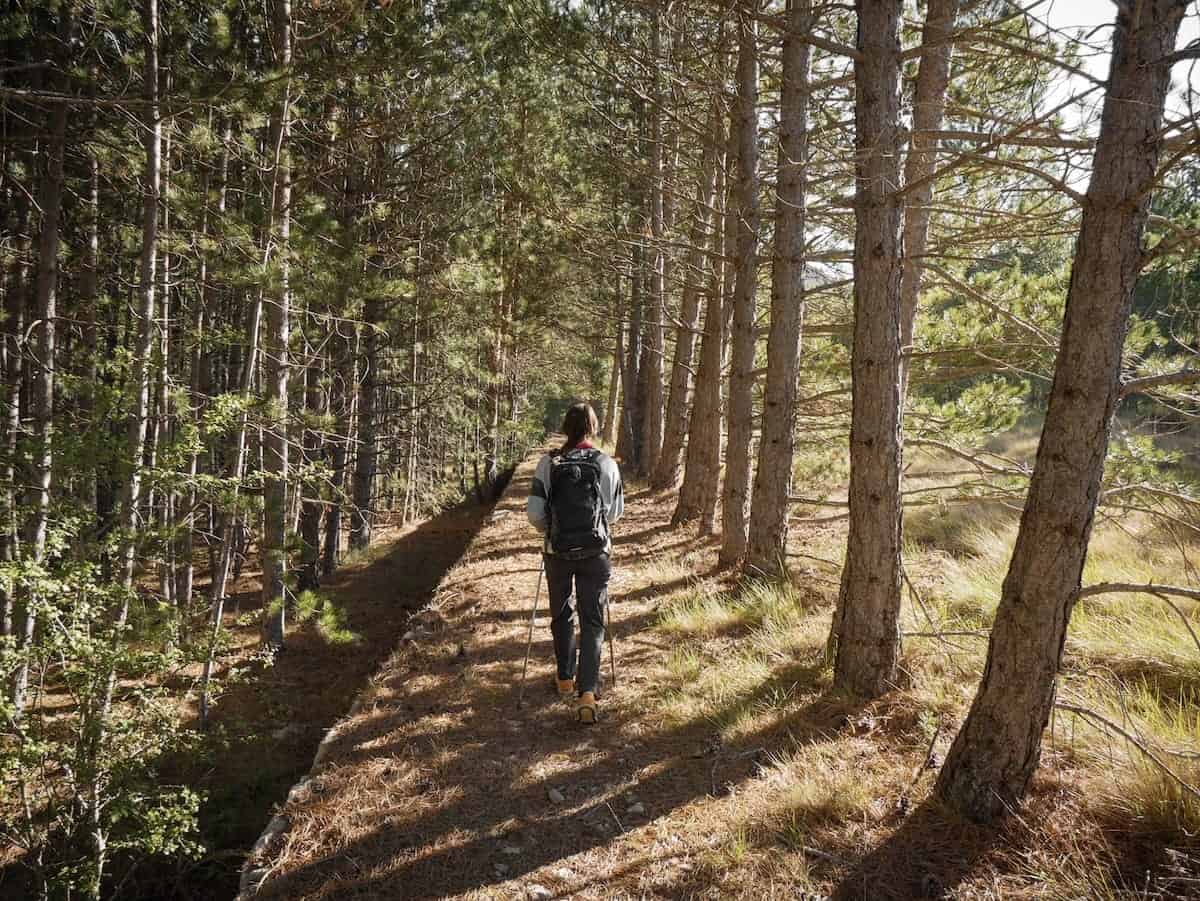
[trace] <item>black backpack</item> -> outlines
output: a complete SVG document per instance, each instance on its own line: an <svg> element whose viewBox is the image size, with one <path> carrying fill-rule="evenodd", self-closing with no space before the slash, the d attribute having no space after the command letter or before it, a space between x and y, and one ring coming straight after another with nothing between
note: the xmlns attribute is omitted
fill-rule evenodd
<svg viewBox="0 0 1200 901"><path fill-rule="evenodd" d="M550 522L549 543L554 554L567 559L583 559L607 552L609 536L606 508L601 489L602 470L599 451L592 449L574 449L551 457L549 495Z"/></svg>

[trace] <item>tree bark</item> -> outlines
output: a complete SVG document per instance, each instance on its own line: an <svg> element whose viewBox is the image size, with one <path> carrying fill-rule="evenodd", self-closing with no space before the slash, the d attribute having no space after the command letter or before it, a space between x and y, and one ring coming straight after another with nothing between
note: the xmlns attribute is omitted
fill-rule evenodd
<svg viewBox="0 0 1200 901"><path fill-rule="evenodd" d="M418 272L416 278L416 296L414 306L410 345L409 394L409 416L405 455L405 490L402 512L402 521L405 525L417 517L418 505L417 491L419 475L418 462L418 441L422 425L419 395L421 345L422 305L425 288L423 251L424 243L423 237L418 254Z"/></svg>
<svg viewBox="0 0 1200 901"><path fill-rule="evenodd" d="M18 515L17 457L22 411L22 386L24 378L24 349L25 313L28 290L30 240L28 233L28 203L17 189L6 194L13 214L13 261L5 286L4 360L5 400L3 427L3 461L0 465L0 479L3 483L0 501L4 504L0 516L0 562L12 562L20 557L20 537L17 519ZM3 590L0 635L9 636L15 632L15 596L11 590Z"/></svg>
<svg viewBox="0 0 1200 901"><path fill-rule="evenodd" d="M710 141L703 148L702 166L696 189L695 210L688 255L686 259L679 322L676 332L675 351L672 367L669 398L664 421L663 444L657 467L651 478L651 488L658 490L673 488L679 477L687 426L692 382L692 367L700 309L712 224L712 212L716 188L717 146L712 136L719 126L709 128Z"/></svg>
<svg viewBox="0 0 1200 901"><path fill-rule="evenodd" d="M278 648L283 647L287 606L285 593L288 462L288 409L290 316L289 247L291 213L291 166L289 142L290 118L290 77L285 77L282 96L272 114L269 148L276 156L271 222L271 241L276 243L278 279L275 295L267 305L267 327L264 345L264 379L268 405L263 451L264 463L264 530L261 544L262 570L263 641L266 646ZM286 73L292 65L292 25L291 0L273 0L273 29L277 63Z"/></svg>
<svg viewBox="0 0 1200 901"><path fill-rule="evenodd" d="M625 369L622 375L621 432L618 438L617 454L626 465L634 471L638 469L642 446L643 426L639 385L641 381L640 372L642 336L642 315L644 303L642 290L641 261L645 258L640 236L635 236L635 243L630 260L630 293L629 322L627 335Z"/></svg>
<svg viewBox="0 0 1200 901"><path fill-rule="evenodd" d="M610 448L616 437L620 413L618 409L620 393L621 370L623 366L624 348L624 307L620 276L616 275L613 304L615 329L612 364L609 381L606 407L604 413L604 421L601 433L601 443Z"/></svg>
<svg viewBox="0 0 1200 901"><path fill-rule="evenodd" d="M85 221L87 240L80 286L80 304L83 310L84 327L83 334L86 365L84 384L80 386L79 406L82 421L91 422L95 417L99 370L98 316L100 257L100 163L95 151L88 154L88 189ZM79 495L82 506L95 512L97 508L98 466L94 463L86 467L86 473L81 480ZM96 132L97 116L93 109L89 124L94 137ZM92 93L98 76L94 68L91 73Z"/></svg>
<svg viewBox="0 0 1200 901"><path fill-rule="evenodd" d="M33 368L33 409L37 447L35 451L35 504L27 535L30 556L36 562L43 560L49 517L53 456L53 413L55 382L57 304L59 283L59 259L61 209L64 183L64 160L67 117L65 109L55 106L49 117L49 137L44 156L45 165L39 198L42 216L38 241L36 295L36 316L40 323L37 359Z"/></svg>
<svg viewBox="0 0 1200 901"><path fill-rule="evenodd" d="M206 330L216 319L218 294L215 283L215 270L208 251L204 249L199 256L198 277L200 294L194 316L195 342L192 355L191 390L193 424L199 433L205 407L212 390L211 356L206 343ZM181 605L186 609L190 608L194 585L194 539L198 493L193 483L200 470L200 449L190 457L189 474L193 486L188 493L188 512L181 523L180 556L183 562L177 590ZM217 170L216 198L215 211L210 204L211 178L206 170L202 179L203 208L200 232L206 237L219 233L226 210L228 177L232 124L226 117L221 130L222 149ZM211 612L219 629L219 612L214 605Z"/></svg>
<svg viewBox="0 0 1200 901"><path fill-rule="evenodd" d="M811 26L811 0L789 0L787 31L783 39L780 111L780 135L775 214L775 241L772 276L771 321L767 347L767 369L762 426L750 517L746 570L749 574L776 578L786 576L787 519L795 441L800 350L805 305L804 282L808 82L810 50L805 38Z"/></svg>
<svg viewBox="0 0 1200 901"><path fill-rule="evenodd" d="M337 434L332 443L331 454L331 502L325 516L325 533L321 563L322 576L330 577L341 563L341 537L343 517L343 504L351 426L352 391L350 387L354 382L354 362L349 350L349 341L340 335L341 324L334 324L338 331L330 345L335 348L333 361L334 373L330 396L330 409L337 414Z"/></svg>
<svg viewBox="0 0 1200 901"><path fill-rule="evenodd" d="M301 561L298 583L299 590L316 590L320 584L320 569L319 565L321 532L324 504L320 499L315 485L302 486L302 496L300 521ZM315 426L314 420L323 419L325 412L325 395L322 384L322 368L320 359L310 343L305 385L305 408L306 420L303 439L304 460L307 467L313 467L320 461L322 444L320 433Z"/></svg>
<svg viewBox="0 0 1200 901"><path fill-rule="evenodd" d="M352 257L358 234L353 217L353 210L360 199L355 174L349 167L343 175L343 188L338 209L338 218L342 236L340 258L344 268L333 307L335 318L331 321L330 356L331 382L328 405L330 413L336 417L336 435L331 441L330 504L325 516L325 534L321 560L321 574L329 578L341 563L342 533L350 441L354 430L357 375L357 357L355 351L355 329L347 323L350 288L355 276L346 263ZM352 106L343 112L348 132L353 130L355 112Z"/></svg>
<svg viewBox="0 0 1200 901"><path fill-rule="evenodd" d="M170 290L172 259L169 251L170 241L171 119L167 118L162 142L161 193L162 202L159 214L159 231L164 247L161 254L159 302L157 395L152 423L154 431L150 440L150 471L154 471L166 456L173 424L172 405L169 389L171 362L171 327L172 316ZM163 542L159 567L160 596L168 606L176 607L174 542ZM148 505L156 514L160 534L166 536L174 526L174 511L177 499L174 489L165 487L158 492L157 507L153 491ZM169 72L162 93L169 94Z"/></svg>
<svg viewBox="0 0 1200 901"><path fill-rule="evenodd" d="M898 0L857 0L859 59L855 61L856 187L855 203L854 306L848 545L831 639L836 646L835 685L865 698L881 695L894 683L900 646L901 524L900 480L901 460L899 397L900 337L900 206L893 193L899 181L899 96L900 60L899 24L902 5Z"/></svg>
<svg viewBox="0 0 1200 901"><path fill-rule="evenodd" d="M753 392L756 345L756 280L759 219L757 173L757 92L758 88L757 27L752 10L739 10L738 31L737 94L735 112L737 142L737 242L729 385L728 436L722 503L722 542L718 558L722 565L734 565L744 556L747 546L747 516L750 497L753 430Z"/></svg>
<svg viewBox="0 0 1200 901"><path fill-rule="evenodd" d="M721 426L721 388L726 330L725 296L724 292L726 217L724 211L727 197L725 169L730 163L720 151L725 142L725 133L719 104L714 103L711 138L718 153L714 173L714 199L720 199L714 210L703 274L705 302L704 323L695 388L695 399L687 427L688 434L683 478L672 520L673 526L699 519L701 535L709 535L713 532L716 504L720 484Z"/></svg>
<svg viewBox="0 0 1200 901"><path fill-rule="evenodd" d="M37 245L37 270L35 288L35 315L40 324L36 357L33 361L32 405L35 443L33 451L33 509L26 526L25 552L35 564L44 560L50 510L53 470L53 418L56 353L56 325L59 270L60 224L64 182L64 162L67 122L66 105L55 105L47 116L48 138L40 161L44 167L41 175L38 204L42 212ZM36 630L37 619L35 604L29 603L26 608L19 644L24 651L13 685L14 717L20 717L24 707L29 675L29 658ZM63 33L71 32L68 24Z"/></svg>
<svg viewBox="0 0 1200 901"><path fill-rule="evenodd" d="M123 627L128 613L128 595L132 592L136 557L138 517L144 470L144 456L149 425L152 352L154 344L157 277L157 253L161 175L162 124L158 114L158 0L146 0L143 10L146 50L143 93L147 103L143 132L146 159L143 178L142 244L139 266L139 303L136 328L137 334L131 383L134 393L133 410L128 423L126 442L130 471L122 490L121 505L121 582L126 594L117 621L118 628Z"/></svg>
<svg viewBox="0 0 1200 901"><path fill-rule="evenodd" d="M941 129L949 83L953 45L951 38L961 0L929 0L922 35L923 51L916 80L913 104L911 145L905 163L904 180L906 185L918 185L908 196L904 210L903 243L904 252L901 281L901 348L910 349L913 341L915 317L922 283L934 185L933 175L937 158L937 139L922 134ZM910 370L910 359L904 356L901 361L901 405L906 397Z"/></svg>
<svg viewBox="0 0 1200 901"><path fill-rule="evenodd" d="M667 299L665 229L664 178L663 94L661 80L663 2L655 2L651 30L652 79L650 113L650 223L649 274L650 288L644 312L644 329L640 370L640 408L643 419L643 441L638 463L638 473L648 476L655 472L662 446L664 430L663 388L664 314Z"/></svg>
<svg viewBox="0 0 1200 901"><path fill-rule="evenodd" d="M1022 519L992 631L983 679L968 715L951 748L936 785L937 796L972 819L991 820L1019 803L1040 760L1041 739L1054 704L1056 677L1062 658L1068 624L1078 592L1101 484L1112 419L1120 398L1120 372L1134 289L1143 261L1142 239L1161 149L1164 103L1169 90L1170 59L1187 4L1182 0L1145 0L1118 12L1108 86L1090 184L1086 194L1049 405Z"/></svg>
<svg viewBox="0 0 1200 901"><path fill-rule="evenodd" d="M485 435L485 459L484 482L490 487L499 473L501 411L503 386L506 368L506 346L508 297L507 269L503 256L500 265L502 286L493 303L492 315L493 321L488 347L487 415L488 419ZM502 222L501 231L506 227Z"/></svg>
<svg viewBox="0 0 1200 901"><path fill-rule="evenodd" d="M365 303L362 345L362 372L359 389L358 422L355 463L353 475L353 504L350 529L350 546L361 551L369 546L373 527L374 487L378 456L376 411L378 371L379 319L379 302L371 297ZM489 413L495 407L489 403Z"/></svg>

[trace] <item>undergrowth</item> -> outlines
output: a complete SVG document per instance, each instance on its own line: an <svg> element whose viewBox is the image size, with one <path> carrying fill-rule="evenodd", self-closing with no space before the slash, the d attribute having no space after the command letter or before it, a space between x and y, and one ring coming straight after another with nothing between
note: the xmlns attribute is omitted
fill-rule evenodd
<svg viewBox="0 0 1200 901"><path fill-rule="evenodd" d="M770 757L725 816L724 839L703 861L725 884L754 883L781 851L789 856L788 872L801 888L833 884L850 864L829 850L850 849L849 860L884 841L928 795L936 771L977 686L1017 527L1018 512L999 502L922 507L905 517L904 687L862 710L830 692L831 672L823 656L837 580L813 581L798 574L806 560L840 559L828 532L817 532L818 550L805 541L793 565L794 585L751 581L733 589L695 574L667 595L659 610L659 627L674 643L662 665L657 707L668 725L705 724L731 749L765 745ZM1173 598L1173 608L1150 594L1115 593L1087 596L1077 603L1070 626L1059 696L1090 715L1058 710L1047 734L1043 773L1030 795L1030 807L1054 812L1017 823L1022 832L988 849L962 886L978 885L981 897L1107 898L1180 897L1171 886L1200 885L1200 832L1200 651L1180 615L1200 634L1200 604ZM1097 523L1082 583L1195 584L1187 562L1198 548L1160 530L1146 517L1130 516Z"/></svg>

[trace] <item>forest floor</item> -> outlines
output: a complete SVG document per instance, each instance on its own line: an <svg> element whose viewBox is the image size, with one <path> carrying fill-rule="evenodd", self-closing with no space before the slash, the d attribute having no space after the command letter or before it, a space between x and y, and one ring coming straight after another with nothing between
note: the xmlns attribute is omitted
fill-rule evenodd
<svg viewBox="0 0 1200 901"><path fill-rule="evenodd" d="M269 662L259 654L261 613L260 573L251 565L233 585L226 615L227 643L218 663L219 688L210 727L197 744L176 756L163 777L198 789L204 797L199 813L200 837L208 851L200 860L173 866L142 862L119 897L201 899L236 895L240 861L289 790L309 769L322 736L345 714L364 685L392 651L413 614L428 604L444 573L458 560L489 515L491 507L468 502L432 518L403 527L381 527L369 552L348 554L335 576L324 581L310 608L289 625L286 649ZM199 676L198 665L179 679L189 685Z"/></svg>
<svg viewBox="0 0 1200 901"><path fill-rule="evenodd" d="M887 697L866 706L832 692L823 647L834 595L841 524L807 525L796 538L795 589L737 586L715 567L715 544L668 526L675 497L627 486L627 516L616 528L611 612L617 651L617 683L603 691L601 724L581 727L552 689L551 645L543 586L524 708L516 706L530 610L538 578L538 545L522 514L533 462L525 463L461 562L452 568L358 701L357 712L337 725L322 764L282 810L289 825L252 864L268 872L257 897L289 899L544 898L1193 898L1200 895L1200 808L1094 731L1056 719L1026 808L993 830L963 824L928 799L932 778L975 688L982 660L974 645L960 654L935 639L906 646L906 681ZM1147 785L1155 786L1140 807L1128 801ZM410 554L396 549L397 573ZM916 583L938 576L913 570Z"/></svg>

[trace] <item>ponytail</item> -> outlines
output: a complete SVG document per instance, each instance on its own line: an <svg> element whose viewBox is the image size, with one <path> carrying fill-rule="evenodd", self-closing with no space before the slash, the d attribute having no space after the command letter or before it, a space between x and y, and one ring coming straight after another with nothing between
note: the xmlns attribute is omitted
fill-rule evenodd
<svg viewBox="0 0 1200 901"><path fill-rule="evenodd" d="M587 438L595 435L598 430L598 420L595 412L589 404L581 402L570 406L563 417L562 430L566 437L561 453L570 451Z"/></svg>

